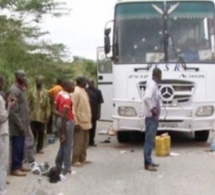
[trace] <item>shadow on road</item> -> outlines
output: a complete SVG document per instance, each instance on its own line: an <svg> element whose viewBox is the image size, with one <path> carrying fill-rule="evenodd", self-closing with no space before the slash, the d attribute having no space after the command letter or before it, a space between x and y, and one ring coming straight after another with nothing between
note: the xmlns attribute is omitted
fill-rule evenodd
<svg viewBox="0 0 215 195"><path fill-rule="evenodd" d="M168 132L171 138L171 147L172 149L183 148L204 147L203 148L209 149L210 144L209 141L205 142L197 142L194 138L194 137L191 133L177 132ZM143 147L144 141L143 142L144 138L143 139L144 134L140 134L138 135L142 137L138 137L137 135L136 133L135 136L131 136L129 142L123 143L116 142L111 144L110 146L115 148L118 149L122 149L134 147Z"/></svg>

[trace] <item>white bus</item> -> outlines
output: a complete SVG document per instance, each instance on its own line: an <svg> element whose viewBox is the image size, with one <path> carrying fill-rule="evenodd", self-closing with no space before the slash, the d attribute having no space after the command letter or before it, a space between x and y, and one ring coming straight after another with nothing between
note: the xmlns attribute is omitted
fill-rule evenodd
<svg viewBox="0 0 215 195"><path fill-rule="evenodd" d="M113 28L105 28L105 41L104 50L107 56L111 54L112 68L108 73L100 71L98 75L99 86L103 94L111 101L107 104L103 104L103 113L113 113L105 116L113 119L113 129L117 131L118 141L123 142L128 141L130 132L135 131L145 132L144 117L140 112L143 106L142 99L146 86L146 82L151 76L153 68L157 66L162 70L163 76L162 82L159 87L162 98L162 111L159 123L159 130L186 132L192 132L198 141L207 141L210 130L215 130L215 115L214 111L215 103L215 50L214 46L215 18L215 1L195 0L165 1L155 0L151 1L143 0L121 0L116 3L113 24ZM98 53L98 58L101 58L101 49ZM105 66L104 59L99 66Z"/></svg>

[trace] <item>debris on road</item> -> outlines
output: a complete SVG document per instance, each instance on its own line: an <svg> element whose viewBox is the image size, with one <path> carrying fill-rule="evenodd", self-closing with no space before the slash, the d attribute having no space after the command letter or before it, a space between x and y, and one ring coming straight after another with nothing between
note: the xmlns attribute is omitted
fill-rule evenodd
<svg viewBox="0 0 215 195"><path fill-rule="evenodd" d="M214 152L215 150L215 139L211 142L210 147L210 151Z"/></svg>
<svg viewBox="0 0 215 195"><path fill-rule="evenodd" d="M163 178L165 176L161 175L158 175L158 178Z"/></svg>
<svg viewBox="0 0 215 195"><path fill-rule="evenodd" d="M108 130L101 130L103 131L99 131L98 134L101 135L107 135L108 134Z"/></svg>
<svg viewBox="0 0 215 195"><path fill-rule="evenodd" d="M179 154L174 152L170 152L170 156L179 156Z"/></svg>
<svg viewBox="0 0 215 195"><path fill-rule="evenodd" d="M126 150L123 150L119 152L121 153L119 154L123 154L127 152Z"/></svg>

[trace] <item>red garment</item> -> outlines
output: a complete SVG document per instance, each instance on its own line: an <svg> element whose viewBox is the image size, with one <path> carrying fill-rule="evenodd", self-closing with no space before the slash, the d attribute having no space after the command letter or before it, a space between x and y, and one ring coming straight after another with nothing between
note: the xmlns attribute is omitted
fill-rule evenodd
<svg viewBox="0 0 215 195"><path fill-rule="evenodd" d="M57 95L55 99L55 102L54 102L57 107L57 109L61 114L62 112L65 107L69 108L67 117L68 117L69 120L74 121L74 118L72 110L72 106L73 104L70 96L69 93L68 93L65 91L60 91Z"/></svg>

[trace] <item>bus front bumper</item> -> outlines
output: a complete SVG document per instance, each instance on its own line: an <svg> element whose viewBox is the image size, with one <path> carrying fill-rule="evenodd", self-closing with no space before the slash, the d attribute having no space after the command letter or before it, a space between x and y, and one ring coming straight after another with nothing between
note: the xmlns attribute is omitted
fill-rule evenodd
<svg viewBox="0 0 215 195"><path fill-rule="evenodd" d="M215 102L212 101L202 102L193 102L191 107L162 107L161 115L159 119L159 126L158 130L163 131L171 131L190 132L206 130L215 130ZM112 115L113 121L113 129L116 131L145 131L145 117L140 114L137 116L127 117L129 116L121 116L116 112ZM142 106L140 103L136 103L133 105L136 110ZM131 103L129 106L131 107Z"/></svg>

